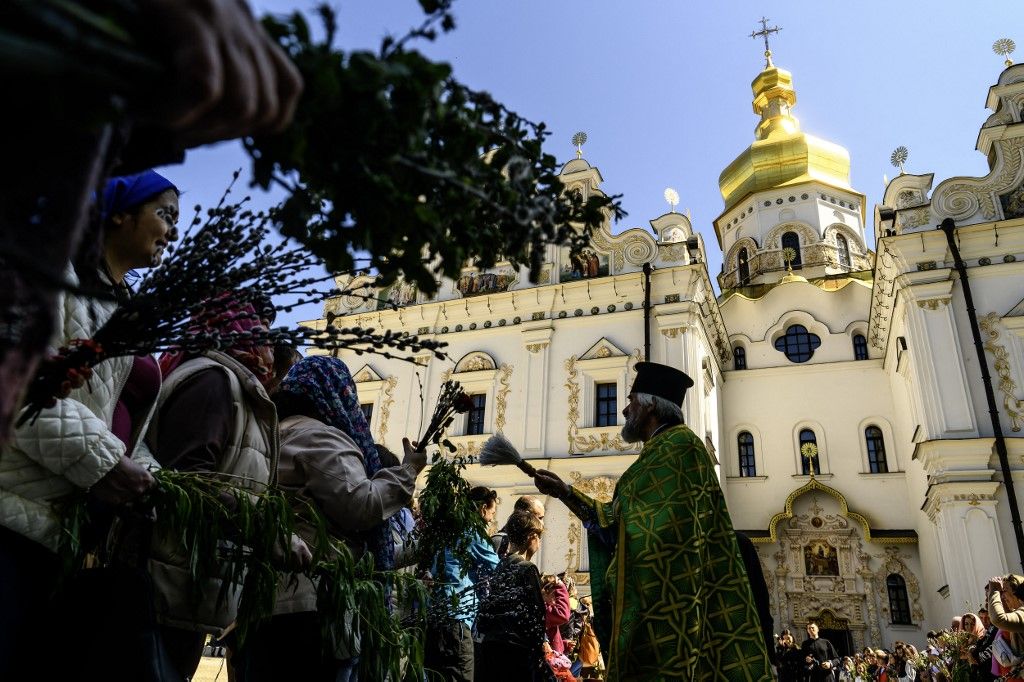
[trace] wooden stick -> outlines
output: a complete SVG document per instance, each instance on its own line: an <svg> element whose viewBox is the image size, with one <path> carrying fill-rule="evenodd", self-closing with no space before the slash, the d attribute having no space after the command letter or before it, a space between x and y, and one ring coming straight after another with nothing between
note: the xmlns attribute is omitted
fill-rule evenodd
<svg viewBox="0 0 1024 682"><path fill-rule="evenodd" d="M520 460L517 464L518 468L528 475L532 478L535 478L537 473L536 469L530 464L524 460Z"/></svg>

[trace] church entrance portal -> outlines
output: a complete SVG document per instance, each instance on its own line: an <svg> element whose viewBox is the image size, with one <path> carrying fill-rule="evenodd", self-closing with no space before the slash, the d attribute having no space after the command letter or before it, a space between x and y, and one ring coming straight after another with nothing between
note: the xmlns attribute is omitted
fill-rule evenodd
<svg viewBox="0 0 1024 682"><path fill-rule="evenodd" d="M840 657L854 655L854 646L848 620L836 617L831 611L825 610L815 620L819 625L819 636L830 641Z"/></svg>

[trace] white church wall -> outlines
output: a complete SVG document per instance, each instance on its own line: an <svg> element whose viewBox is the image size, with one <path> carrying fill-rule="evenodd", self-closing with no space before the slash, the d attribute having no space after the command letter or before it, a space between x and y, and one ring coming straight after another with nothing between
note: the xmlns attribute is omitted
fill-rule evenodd
<svg viewBox="0 0 1024 682"><path fill-rule="evenodd" d="M776 338L785 334L789 326L799 323L820 337L821 344L809 361L800 364L805 365L847 361L853 358L852 336L850 330L866 328L870 290L856 281L851 281L838 291L824 291L809 283L797 281L776 286L761 298L754 300L738 295L731 296L722 306L722 312L733 343L743 345L746 351L747 367L753 369L797 366L773 345Z"/></svg>
<svg viewBox="0 0 1024 682"><path fill-rule="evenodd" d="M760 449L758 477L750 480L729 474L726 479L726 491L735 526L742 529L765 530L772 515L780 511L787 496L809 478L801 474L797 435L801 426L814 429L822 462L820 479L839 490L868 517L874 527L886 529L909 529L913 509L909 503L903 470L898 468L905 458L893 440L891 422L893 410L886 377L878 360L867 360L727 372L723 388L722 433L730 435L722 450L727 472L738 471L736 435L749 426ZM863 454L863 424L879 424L885 434L886 453L891 473L869 474ZM851 396L871 396L871 400L853 400Z"/></svg>

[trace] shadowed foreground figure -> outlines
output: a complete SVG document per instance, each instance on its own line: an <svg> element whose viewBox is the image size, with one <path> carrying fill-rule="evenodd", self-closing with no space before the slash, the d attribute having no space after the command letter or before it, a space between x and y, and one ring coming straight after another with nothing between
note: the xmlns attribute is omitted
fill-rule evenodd
<svg viewBox="0 0 1024 682"><path fill-rule="evenodd" d="M599 502L570 487L550 471L539 471L536 480L539 491L560 498L587 526L597 630L604 650L609 652L607 682L674 679L749 682L773 679L771 669L750 587L712 459L699 438L683 424L680 405L693 380L674 368L653 363L638 363L636 379L629 393L622 436L627 442L645 442L639 457L621 476L610 504Z"/></svg>

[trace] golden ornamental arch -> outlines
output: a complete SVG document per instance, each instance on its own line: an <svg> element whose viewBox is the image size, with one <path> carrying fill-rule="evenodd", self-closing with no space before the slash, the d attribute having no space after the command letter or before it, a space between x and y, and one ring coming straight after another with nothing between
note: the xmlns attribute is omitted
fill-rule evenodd
<svg viewBox="0 0 1024 682"><path fill-rule="evenodd" d="M774 515L770 520L768 537L751 538L754 542L766 544L778 542L777 530L779 523L794 516L794 504L797 499L810 492L819 491L835 499L839 506L840 515L854 521L861 526L865 540L883 545L902 544L912 544L917 542L916 538L907 536L893 537L881 537L873 536L869 522L863 515L851 510L845 497L841 492L827 485L812 477L808 482L790 493L785 502L784 510Z"/></svg>

